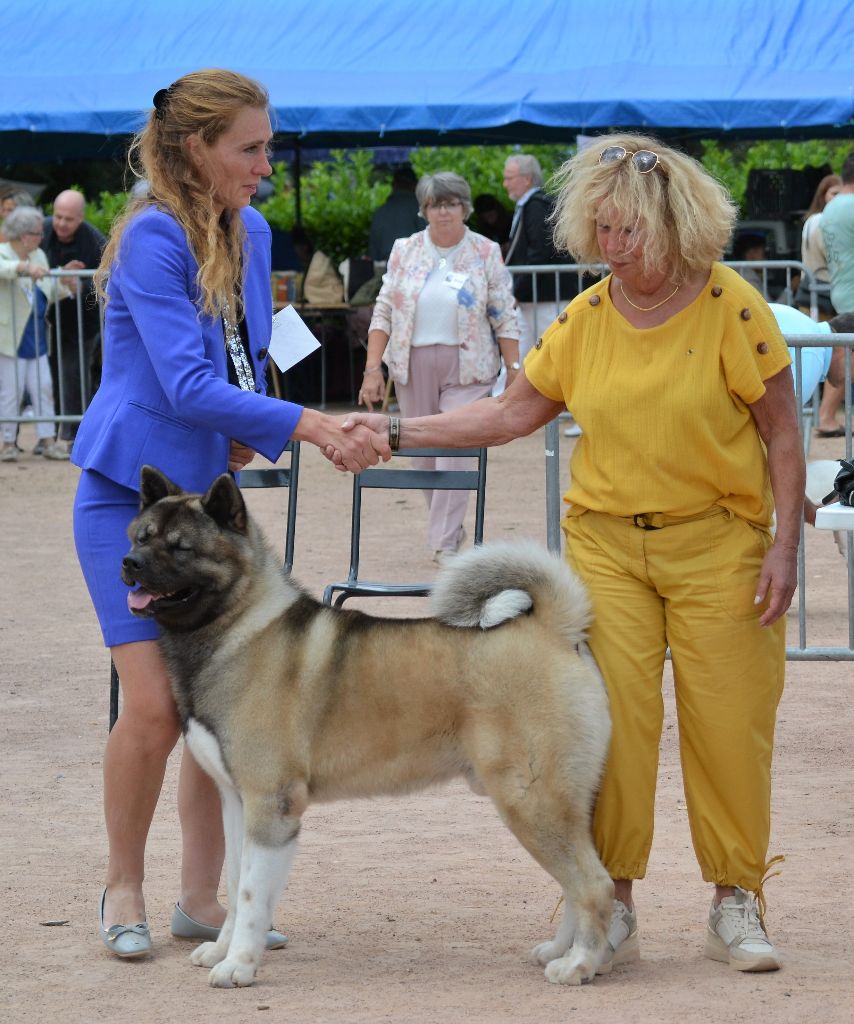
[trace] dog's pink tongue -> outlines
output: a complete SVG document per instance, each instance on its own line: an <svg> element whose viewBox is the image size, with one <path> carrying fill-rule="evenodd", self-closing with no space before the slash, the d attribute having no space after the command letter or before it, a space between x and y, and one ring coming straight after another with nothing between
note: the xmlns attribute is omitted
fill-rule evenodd
<svg viewBox="0 0 854 1024"><path fill-rule="evenodd" d="M127 599L128 606L131 611L145 609L157 596L141 588L134 591L129 591Z"/></svg>

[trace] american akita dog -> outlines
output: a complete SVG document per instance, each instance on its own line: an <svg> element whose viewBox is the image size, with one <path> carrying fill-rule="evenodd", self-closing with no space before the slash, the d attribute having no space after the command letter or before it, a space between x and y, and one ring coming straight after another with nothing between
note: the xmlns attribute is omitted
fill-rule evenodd
<svg viewBox="0 0 854 1024"><path fill-rule="evenodd" d="M392 619L323 606L292 582L248 514L240 490L230 475L219 476L205 495L186 494L154 468L142 468L140 512L128 529L132 546L122 565L132 611L156 619L186 739L194 756L215 780L222 795L229 911L218 939L194 949L192 963L209 968L212 986L248 986L255 978L270 921L292 865L302 814L311 802L407 793L460 776L493 801L509 830L561 887L566 907L555 937L531 951L551 982L577 984L595 978L612 910L613 886L591 842L591 813L609 743L610 723L605 687L584 642L590 607L581 583L561 560L532 542L487 545L465 552L438 573L431 599L434 619Z"/></svg>

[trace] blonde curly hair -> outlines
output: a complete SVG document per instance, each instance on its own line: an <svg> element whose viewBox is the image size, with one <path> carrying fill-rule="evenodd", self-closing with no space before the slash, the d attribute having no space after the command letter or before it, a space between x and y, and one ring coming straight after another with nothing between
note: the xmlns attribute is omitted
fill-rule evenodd
<svg viewBox="0 0 854 1024"><path fill-rule="evenodd" d="M198 265L197 282L202 312L217 318L227 310L228 319L235 323L242 309L241 265L245 228L236 210L217 214L214 203L214 185L192 159L186 143L189 136L194 134L209 148L231 125L242 108L266 109L270 99L264 86L240 73L221 69L208 69L189 73L155 96L156 105L129 147L128 162L132 172L148 184L145 192L132 198L123 214L116 220L95 277L96 288L103 298L110 269L118 262L122 237L129 223L141 211L151 206L163 208L173 215L184 230Z"/></svg>
<svg viewBox="0 0 854 1024"><path fill-rule="evenodd" d="M666 272L673 283L682 283L693 273L705 270L722 257L736 220L737 210L726 189L695 160L649 136L625 133L603 136L565 163L553 177L552 188L560 190L553 215L555 246L570 253L577 262L588 264L603 262L596 237L596 219L600 206L632 229L633 244L643 241L642 265L645 273ZM651 171L642 174L633 163L630 155L644 149L659 155L659 164ZM600 164L601 154L610 147L623 147L629 155L622 159Z"/></svg>

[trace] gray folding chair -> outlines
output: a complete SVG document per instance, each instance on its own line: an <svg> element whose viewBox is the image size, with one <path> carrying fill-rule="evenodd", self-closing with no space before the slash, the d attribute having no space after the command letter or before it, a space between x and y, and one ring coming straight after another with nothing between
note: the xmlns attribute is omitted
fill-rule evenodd
<svg viewBox="0 0 854 1024"><path fill-rule="evenodd" d="M279 487L289 487L286 527L284 568L289 574L293 566L298 488L300 442L289 441L285 449L291 456L289 466L252 469L245 469L240 472L240 489Z"/></svg>
<svg viewBox="0 0 854 1024"><path fill-rule="evenodd" d="M484 516L487 457L487 448L453 449L401 449L394 456L423 457L477 457L477 468L470 470L428 470L409 468L369 468L354 477L352 511L350 565L346 581L330 584L324 589L323 600L324 605L340 607L349 597L415 596L419 597L428 596L432 588L432 583L392 583L360 580L359 576L362 491L368 489L469 490L476 492L476 503L474 544L482 544Z"/></svg>
<svg viewBox="0 0 854 1024"><path fill-rule="evenodd" d="M290 455L290 463L288 467L276 467L253 469L244 469L240 474L240 489L276 487L289 487L286 526L284 570L289 573L293 566L298 488L299 468L300 442L289 441L285 449ZM109 731L113 728L118 716L119 706L119 675L111 659L109 713Z"/></svg>

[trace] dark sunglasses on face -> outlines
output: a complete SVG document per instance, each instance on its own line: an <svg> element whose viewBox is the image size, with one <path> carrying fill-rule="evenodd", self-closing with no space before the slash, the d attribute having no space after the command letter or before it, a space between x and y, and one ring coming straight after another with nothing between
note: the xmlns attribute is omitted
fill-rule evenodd
<svg viewBox="0 0 854 1024"><path fill-rule="evenodd" d="M630 156L632 163L639 173L645 174L653 171L656 167L660 167L663 173L665 173L658 154L649 150L641 150L631 153L622 146L612 146L603 150L599 158L599 164L604 164L620 162Z"/></svg>

